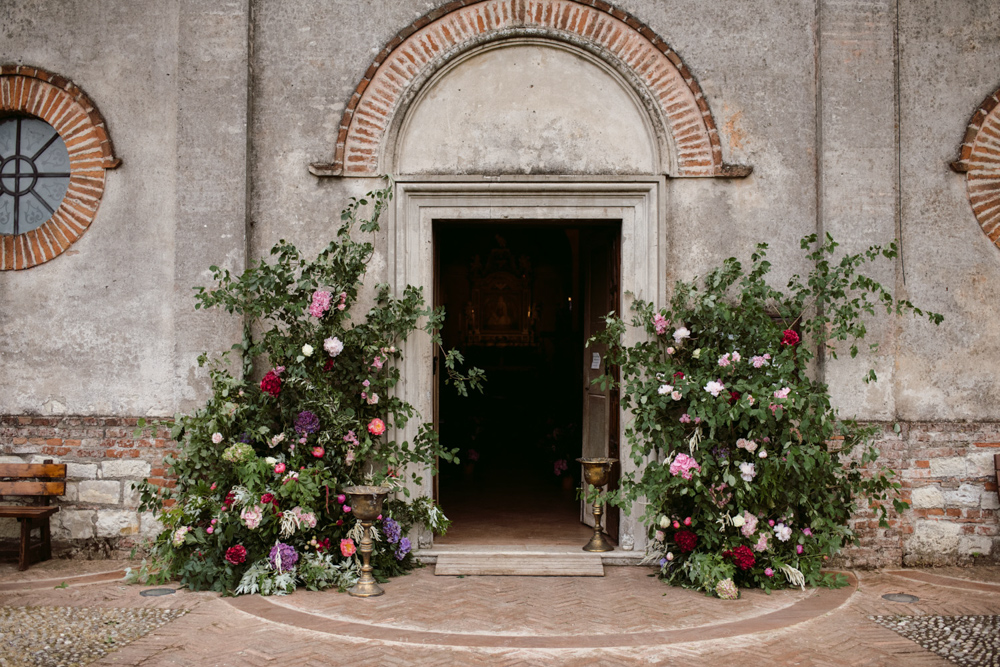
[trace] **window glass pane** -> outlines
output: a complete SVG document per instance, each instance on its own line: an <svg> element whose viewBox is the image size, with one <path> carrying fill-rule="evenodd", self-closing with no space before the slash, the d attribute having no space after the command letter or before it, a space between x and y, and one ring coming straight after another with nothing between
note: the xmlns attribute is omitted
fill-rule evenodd
<svg viewBox="0 0 1000 667"><path fill-rule="evenodd" d="M13 197L6 194L0 194L0 234L13 234Z"/></svg>
<svg viewBox="0 0 1000 667"><path fill-rule="evenodd" d="M0 122L0 160L12 155L15 149L16 131L16 123L11 121Z"/></svg>
<svg viewBox="0 0 1000 667"><path fill-rule="evenodd" d="M20 155L32 158L38 153L53 136L55 132L53 128L43 121L32 118L21 118L21 136Z"/></svg>
<svg viewBox="0 0 1000 667"><path fill-rule="evenodd" d="M35 190L52 210L54 212L60 205L65 195L69 181L69 177L49 178L40 178Z"/></svg>

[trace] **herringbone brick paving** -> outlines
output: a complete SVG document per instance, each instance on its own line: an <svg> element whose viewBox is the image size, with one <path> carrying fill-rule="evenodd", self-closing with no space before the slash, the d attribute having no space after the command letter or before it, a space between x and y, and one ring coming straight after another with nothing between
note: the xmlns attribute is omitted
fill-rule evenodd
<svg viewBox="0 0 1000 667"><path fill-rule="evenodd" d="M190 609L189 613L92 664L99 665L188 666L229 665L550 665L715 665L736 662L749 665L860 666L874 665L939 666L952 664L867 619L868 614L1000 614L1000 593L962 588L961 581L942 578L933 584L878 572L858 572L858 588L844 604L818 617L773 631L753 632L754 620L769 611L793 613L796 604L813 594L786 592L757 600L752 594L733 604L663 586L640 568L609 568L605 579L471 578L450 580L436 577L429 568L391 582L383 599L359 601L337 593L301 594L266 601L322 617L349 619L389 630L400 627L456 633L461 628L497 633L498 646L478 648L431 646L333 635L271 622L243 612L214 594L186 592L158 598L139 597L140 588L116 582L0 593L0 606L53 605L89 607L153 606ZM748 633L721 639L632 648L596 649L511 649L502 647L503 632L540 633L634 632L641 629L711 625L738 620ZM902 605L881 600L882 593L907 592L922 598L915 605ZM991 581L994 570L965 570L967 578ZM12 581L0 572L0 582ZM587 581L601 584L588 589Z"/></svg>

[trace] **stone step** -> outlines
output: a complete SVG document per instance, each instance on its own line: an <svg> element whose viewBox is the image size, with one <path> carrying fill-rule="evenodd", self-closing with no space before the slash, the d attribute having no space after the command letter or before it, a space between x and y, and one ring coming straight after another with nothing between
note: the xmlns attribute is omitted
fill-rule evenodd
<svg viewBox="0 0 1000 667"><path fill-rule="evenodd" d="M583 553L575 554L517 551L499 551L487 553L442 553L438 555L434 575L552 576L604 576L604 568L600 554Z"/></svg>

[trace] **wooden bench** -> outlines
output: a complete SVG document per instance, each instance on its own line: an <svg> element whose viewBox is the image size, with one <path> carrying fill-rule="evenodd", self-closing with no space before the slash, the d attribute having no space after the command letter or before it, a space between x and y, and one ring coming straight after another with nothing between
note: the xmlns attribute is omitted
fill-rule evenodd
<svg viewBox="0 0 1000 667"><path fill-rule="evenodd" d="M0 464L0 498L7 499L14 497L33 498L37 503L21 505L0 504L0 518L16 518L20 524L20 546L18 552L19 570L26 570L30 564L51 558L50 517L60 508L49 504L52 497L63 495L65 490L66 464L53 464L50 459L40 464ZM31 531L36 528L40 530L40 543L34 545L30 543Z"/></svg>

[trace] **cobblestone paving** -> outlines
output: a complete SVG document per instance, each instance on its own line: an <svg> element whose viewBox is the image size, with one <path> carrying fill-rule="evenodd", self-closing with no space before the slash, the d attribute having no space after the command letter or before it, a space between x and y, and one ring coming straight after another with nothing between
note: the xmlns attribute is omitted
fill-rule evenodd
<svg viewBox="0 0 1000 667"><path fill-rule="evenodd" d="M34 607L2 607L0 611L0 667L74 667L87 664L112 652L173 620L186 612L182 610L114 608Z"/></svg>
<svg viewBox="0 0 1000 667"><path fill-rule="evenodd" d="M890 617L876 616L872 618L875 622L964 667L1000 667L1000 616L894 616Z"/></svg>

